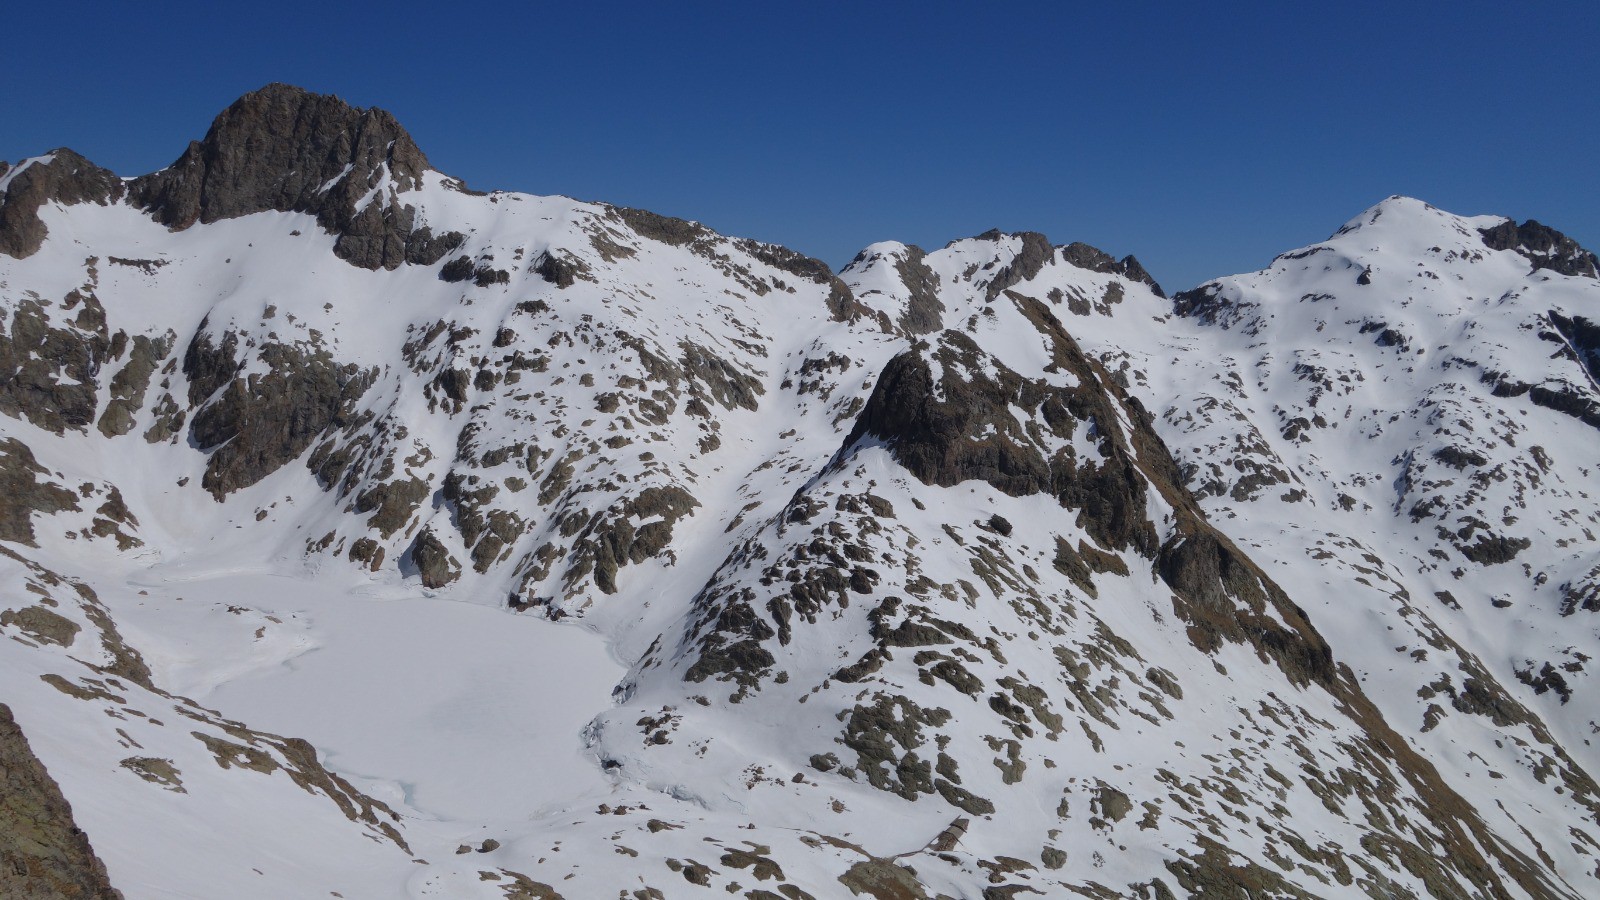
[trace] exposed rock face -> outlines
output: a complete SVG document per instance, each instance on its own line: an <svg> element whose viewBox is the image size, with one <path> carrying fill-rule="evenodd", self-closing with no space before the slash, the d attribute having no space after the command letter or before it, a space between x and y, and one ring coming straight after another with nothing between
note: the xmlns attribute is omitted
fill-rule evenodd
<svg viewBox="0 0 1600 900"><path fill-rule="evenodd" d="M639 563L656 556L670 543L675 524L701 504L686 491L676 486L646 489L637 496L595 516L587 527L578 534L576 571L586 570L592 565L595 583L604 593L617 593L616 573L620 567Z"/></svg>
<svg viewBox="0 0 1600 900"><path fill-rule="evenodd" d="M1054 249L1045 235L1035 232L1023 232L1013 235L1021 240L1022 246L1015 258L991 280L987 290L988 298L994 299L1007 289L1037 276L1044 266L1054 260ZM977 237L982 240L998 240L1006 235L998 230L992 230Z"/></svg>
<svg viewBox="0 0 1600 900"><path fill-rule="evenodd" d="M975 240L998 241L1008 236L1021 240L1021 246L1012 261L999 270L989 282L986 290L987 298L992 300L1019 284L1035 279L1046 265L1055 264L1059 252L1061 260L1072 266L1100 273L1118 275L1149 286L1157 296L1165 297L1165 293L1134 256L1130 255L1120 260L1086 243L1075 242L1056 248L1045 235L1035 232L1021 232L1009 234L996 229L976 236ZM913 287L912 273L901 271L907 287Z"/></svg>
<svg viewBox="0 0 1600 900"><path fill-rule="evenodd" d="M1293 683L1316 682L1329 687L1337 676L1331 649L1285 592L1230 541L1203 522L1190 519L1181 533L1163 547L1157 563L1160 576L1179 600L1178 612L1190 625L1190 635L1202 649L1215 649L1224 641L1250 644L1259 652L1275 661Z"/></svg>
<svg viewBox="0 0 1600 900"><path fill-rule="evenodd" d="M1051 312L1038 301L1012 293L1011 298L1050 341L1056 358L1051 369L1072 373L1077 387L1063 388L1019 376L958 332L943 332L937 350L905 352L888 363L851 436L853 442L872 435L887 441L897 460L923 482L949 487L970 479L982 480L1013 496L1046 493L1080 515L1078 521L1103 549L1131 550L1154 562L1156 573L1174 591L1179 614L1191 624L1191 636L1203 650L1213 650L1224 641L1247 643L1277 662L1293 682L1331 683L1335 675L1331 651L1303 614L1261 570L1204 519L1146 412L1085 356ZM1176 534L1162 543L1146 513L1152 489L1174 508ZM1096 436L1096 455L1079 457L1072 448L1079 427ZM1014 408L1030 413L1029 428L1018 422ZM1119 410L1125 412L1133 430L1124 430ZM1084 565L1068 554L1068 568ZM931 362L943 375L935 382Z"/></svg>
<svg viewBox="0 0 1600 900"><path fill-rule="evenodd" d="M980 479L1015 497L1047 492L1069 507L1085 509L1092 533L1105 547L1135 547L1147 555L1154 552L1158 540L1143 517L1145 481L1137 472L1111 400L1097 379L1095 368L1038 302L1023 297L1025 307L1056 334L1057 366L1078 376L1079 387L1068 389L1021 377L979 349L967 335L952 331L941 333L937 349L904 352L887 364L850 437L851 443L869 435L888 441L898 461L924 482L948 487L970 479ZM1079 459L1071 449L1071 437L1082 424L1098 430L1101 459ZM1036 427L1026 430L1009 411L1012 404L1034 415ZM943 376L936 385L930 361L941 368Z"/></svg>
<svg viewBox="0 0 1600 900"><path fill-rule="evenodd" d="M8 438L0 441L0 495L6 499L0 506L0 540L35 546L34 533L31 518L35 512L48 514L78 508L77 499L71 492L50 481L40 481L39 476L48 474L47 470L37 462L30 448L19 440Z"/></svg>
<svg viewBox="0 0 1600 900"><path fill-rule="evenodd" d="M31 297L17 301L8 324L0 312L0 413L26 418L35 425L59 434L68 429L82 429L93 421L97 400L97 383L100 370L111 354L112 342L107 332L105 312L90 286L70 292L59 308L64 312L76 310L70 318L58 312L54 321L41 300Z"/></svg>
<svg viewBox="0 0 1600 900"><path fill-rule="evenodd" d="M134 424L134 414L143 406L152 376L160 364L171 351L176 336L171 331L157 339L138 334L131 339L128 362L112 376L110 398L97 424L98 430L107 437L119 436L131 430Z"/></svg>
<svg viewBox="0 0 1600 900"><path fill-rule="evenodd" d="M411 556L424 587L435 589L446 586L460 577L461 566L441 540L429 528L425 528L418 535L411 549Z"/></svg>
<svg viewBox="0 0 1600 900"><path fill-rule="evenodd" d="M1528 259L1535 270L1546 269L1565 275L1595 278L1600 276L1600 259L1561 232L1530 219L1518 226L1510 219L1492 228L1479 230L1485 245L1495 250L1512 250Z"/></svg>
<svg viewBox="0 0 1600 900"><path fill-rule="evenodd" d="M0 253L23 259L38 251L48 230L38 216L39 208L46 203L74 204L92 202L104 205L121 199L125 190L122 182L113 172L96 166L74 151L62 148L36 160L26 160L9 170L0 170L0 184L5 188L0 193Z"/></svg>
<svg viewBox="0 0 1600 900"><path fill-rule="evenodd" d="M937 331L943 328L942 314L945 306L939 299L937 277L925 262L926 254L920 247L909 246L905 257L896 261L895 266L909 292L909 299L905 311L898 324L908 334L919 335Z"/></svg>
<svg viewBox="0 0 1600 900"><path fill-rule="evenodd" d="M1548 318L1566 344L1574 360L1579 363L1593 384L1600 385L1600 322L1580 316L1564 316L1552 310Z"/></svg>
<svg viewBox="0 0 1600 900"><path fill-rule="evenodd" d="M1166 297L1165 293L1134 256L1130 255L1119 261L1099 249L1080 242L1075 242L1066 246L1063 251L1066 261L1075 266L1103 273L1121 275L1131 280L1148 285L1157 296Z"/></svg>
<svg viewBox="0 0 1600 900"><path fill-rule="evenodd" d="M460 244L463 236L453 232L437 236L415 222L415 208L399 203L399 195L418 187L430 164L408 134L384 109L356 109L335 96L317 94L277 83L242 97L217 117L204 139L193 143L172 166L131 182L130 198L160 222L174 229L271 210L314 214L325 229L338 236L334 253L352 264L369 269L393 269L404 263L431 265Z"/></svg>
<svg viewBox="0 0 1600 900"><path fill-rule="evenodd" d="M123 895L110 885L104 864L96 855L87 835L75 825L70 805L62 795L59 787L33 752L7 706L0 703L0 893L10 900L121 900Z"/></svg>
<svg viewBox="0 0 1600 900"><path fill-rule="evenodd" d="M301 455L324 432L350 423L356 402L371 383L371 376L351 364L340 366L323 350L273 343L260 348L259 359L270 370L264 375L238 376L245 361L239 356L238 337L230 332L217 345L202 331L189 346L182 366L190 381L193 439L201 449L213 449L202 485L217 498L255 483Z"/></svg>

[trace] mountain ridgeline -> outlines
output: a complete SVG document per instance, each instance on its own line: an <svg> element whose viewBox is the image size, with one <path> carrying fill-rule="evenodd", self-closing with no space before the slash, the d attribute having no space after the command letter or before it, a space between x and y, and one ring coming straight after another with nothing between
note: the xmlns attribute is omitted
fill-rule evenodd
<svg viewBox="0 0 1600 900"><path fill-rule="evenodd" d="M165 170L125 179L65 149L0 167L0 617L5 767L21 793L0 807L0 883L19 896L655 898L1378 897L1580 898L1600 892L1600 724L1590 661L1600 650L1600 482L1592 450L1600 420L1600 273L1595 255L1554 229L1392 197L1265 268L1168 295L1136 259L1030 233L986 232L931 251L890 241L865 248L842 272L787 249L637 209L469 188L437 170L392 115L281 84L241 97ZM348 693L359 683L383 685L383 701Z"/></svg>

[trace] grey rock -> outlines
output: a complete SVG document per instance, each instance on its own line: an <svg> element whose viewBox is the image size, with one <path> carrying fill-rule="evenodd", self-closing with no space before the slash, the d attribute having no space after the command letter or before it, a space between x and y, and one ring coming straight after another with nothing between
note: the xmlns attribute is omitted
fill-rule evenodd
<svg viewBox="0 0 1600 900"><path fill-rule="evenodd" d="M134 426L134 414L142 407L152 376L163 359L171 352L176 336L170 331L159 339L137 334L131 340L131 350L128 361L111 379L111 396L97 424L98 430L108 438L128 433Z"/></svg>
<svg viewBox="0 0 1600 900"><path fill-rule="evenodd" d="M456 580L461 576L461 566L430 528L425 528L417 535L409 554L425 588L442 588Z"/></svg>
<svg viewBox="0 0 1600 900"><path fill-rule="evenodd" d="M1084 243L1075 242L1063 248L1064 258L1068 263L1077 267L1103 273L1120 275L1130 280L1148 285L1157 296L1165 298L1166 294L1135 257L1130 254L1119 261L1103 251Z"/></svg>
<svg viewBox="0 0 1600 900"><path fill-rule="evenodd" d="M944 306L938 295L938 278L925 263L926 254L920 247L908 246L906 257L896 260L895 267L909 293L907 307L897 324L909 335L927 334L943 328L942 314Z"/></svg>
<svg viewBox="0 0 1600 900"><path fill-rule="evenodd" d="M26 297L15 304L9 324L0 312L0 413L25 418L38 427L60 434L69 429L85 429L95 418L99 371L110 355L112 341L107 334L103 309L92 291L73 290L57 309L78 311L68 324L52 318L41 301Z"/></svg>

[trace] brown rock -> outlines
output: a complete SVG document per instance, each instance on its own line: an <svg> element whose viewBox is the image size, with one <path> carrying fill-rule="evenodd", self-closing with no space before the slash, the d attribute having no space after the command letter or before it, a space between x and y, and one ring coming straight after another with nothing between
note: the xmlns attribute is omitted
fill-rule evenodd
<svg viewBox="0 0 1600 900"><path fill-rule="evenodd" d="M242 97L218 116L203 140L194 143L168 168L133 180L129 197L158 221L175 229L266 211L313 213L324 229L338 237L333 251L341 258L365 269L393 269L404 263L431 265L460 244L463 236L453 232L435 237L428 228L415 226L415 208L398 202L397 196L420 187L422 175L431 168L425 156L391 114L383 110L354 108L336 96L316 94L284 84L272 84ZM391 192L393 202L358 205L374 188Z"/></svg>
<svg viewBox="0 0 1600 900"><path fill-rule="evenodd" d="M97 166L73 151L62 148L51 152L49 162L35 162L24 167L21 163L0 200L0 252L18 258L25 258L37 252L47 234L47 229L38 216L38 210L45 203L54 202L66 205L88 202L104 205L121 199L125 190L122 181L113 173Z"/></svg>
<svg viewBox="0 0 1600 900"><path fill-rule="evenodd" d="M67 897L88 900L121 900L122 894L110 885L104 864L96 855L87 836L74 822L71 808L55 781L33 753L7 705L0 704L0 895L10 900L60 900Z"/></svg>
<svg viewBox="0 0 1600 900"><path fill-rule="evenodd" d="M34 534L31 522L32 516L36 512L49 514L65 510L79 510L76 495L53 482L39 479L39 475L48 475L48 471L37 462L28 446L13 438L0 439L0 496L7 498L0 505L0 540L35 546Z"/></svg>
<svg viewBox="0 0 1600 900"><path fill-rule="evenodd" d="M415 540L409 553L423 585L428 588L441 588L460 578L461 566L430 528L424 528Z"/></svg>

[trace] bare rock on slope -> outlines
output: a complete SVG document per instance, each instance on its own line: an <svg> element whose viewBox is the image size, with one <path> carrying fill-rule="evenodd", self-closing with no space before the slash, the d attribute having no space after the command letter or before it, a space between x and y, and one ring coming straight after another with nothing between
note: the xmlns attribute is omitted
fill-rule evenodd
<svg viewBox="0 0 1600 900"><path fill-rule="evenodd" d="M104 864L96 855L86 834L75 825L71 808L55 781L33 753L7 705L0 704L0 894L11 900L121 900L123 895L110 885Z"/></svg>
<svg viewBox="0 0 1600 900"><path fill-rule="evenodd" d="M1565 275L1595 278L1600 276L1600 259L1563 233L1530 219L1519 226L1509 219L1497 226L1480 230L1485 245L1496 250L1512 250L1528 259L1535 270L1546 269Z"/></svg>
<svg viewBox="0 0 1600 900"><path fill-rule="evenodd" d="M41 206L52 202L67 205L88 202L104 205L121 199L125 190L123 183L114 173L95 165L74 151L62 148L36 160L20 162L13 170L0 169L0 180L10 175L0 199L0 252L18 258L26 258L38 251L49 231L37 214Z"/></svg>

